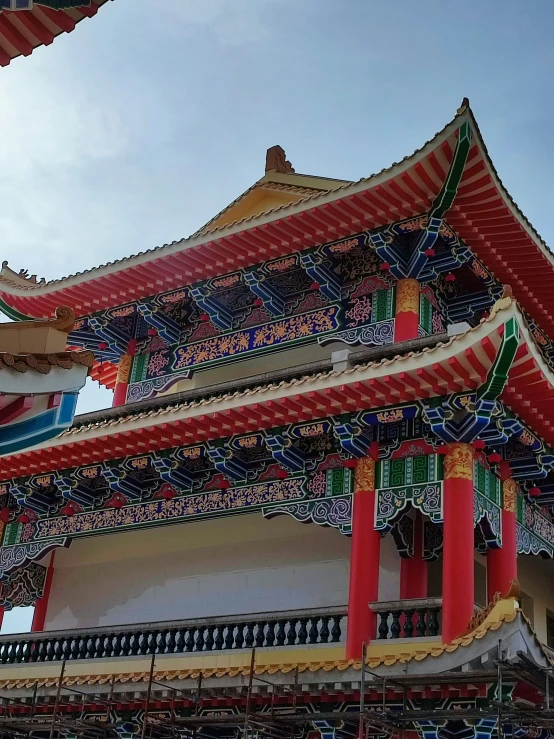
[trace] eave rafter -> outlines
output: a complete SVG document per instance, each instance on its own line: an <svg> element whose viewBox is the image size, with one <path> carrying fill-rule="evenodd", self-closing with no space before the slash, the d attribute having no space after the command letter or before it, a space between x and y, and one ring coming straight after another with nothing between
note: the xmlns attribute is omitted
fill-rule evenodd
<svg viewBox="0 0 554 739"><path fill-rule="evenodd" d="M6 66L15 58L21 55L28 57L38 46L51 44L60 33L68 33L74 30L77 23L83 19L93 17L108 0L82 0L82 2L64 2L65 8L58 10L47 6L53 3L43 3L38 0L33 1L27 0L26 3L18 3L17 10L0 10L0 66Z"/></svg>

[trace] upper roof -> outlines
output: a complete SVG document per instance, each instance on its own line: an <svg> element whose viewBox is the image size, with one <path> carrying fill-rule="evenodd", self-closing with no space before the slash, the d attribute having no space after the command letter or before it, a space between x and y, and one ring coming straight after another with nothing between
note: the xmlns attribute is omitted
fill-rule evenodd
<svg viewBox="0 0 554 739"><path fill-rule="evenodd" d="M502 184L490 159L468 101L464 100L454 119L431 140L412 155L371 177L324 190L316 177L318 192L309 194L296 201L223 225L209 224L191 237L77 274L48 282L33 280L5 268L0 279L0 300L5 303L6 310L39 317L49 315L59 303L70 305L79 316L115 306L306 248L427 212L446 180L460 126L466 121L473 133L472 144L456 196L446 216L449 223L501 282L511 284L518 302L554 337L554 293L544 276L554 270L554 256L514 202ZM272 172L271 180L296 176L292 173ZM222 223L222 212L215 221Z"/></svg>
<svg viewBox="0 0 554 739"><path fill-rule="evenodd" d="M76 23L86 17L92 17L107 0L43 0L27 0L23 3L26 7L22 8L19 1L17 10L1 10L5 4L11 4L7 1L0 3L0 66L7 66L12 59L21 55L29 56L37 47L52 43L55 37L64 32L71 32L75 27Z"/></svg>

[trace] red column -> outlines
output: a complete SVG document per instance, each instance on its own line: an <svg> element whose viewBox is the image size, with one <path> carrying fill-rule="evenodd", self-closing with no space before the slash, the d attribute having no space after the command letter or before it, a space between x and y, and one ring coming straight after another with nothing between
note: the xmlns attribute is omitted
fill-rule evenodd
<svg viewBox="0 0 554 739"><path fill-rule="evenodd" d="M423 560L423 521L421 512L416 510L416 515L414 521L414 549L412 558L402 558L400 570L400 600L406 599L427 598L427 593L428 567L427 562Z"/></svg>
<svg viewBox="0 0 554 739"><path fill-rule="evenodd" d="M474 612L474 493L473 470L473 449L469 444L461 443L449 444L444 464L444 483L443 506L444 515L443 536L443 595L442 618L442 641L448 643L465 632Z"/></svg>
<svg viewBox="0 0 554 739"><path fill-rule="evenodd" d="M404 341L417 338L418 337L419 315L419 284L416 279L408 278L398 280L396 290L396 307L394 337L394 342Z"/></svg>
<svg viewBox="0 0 554 739"><path fill-rule="evenodd" d="M360 659L362 652L362 643L376 637L376 615L369 609L369 603L378 600L380 556L380 533L374 529L375 494L375 460L369 457L358 460L355 475L352 520L352 541L351 552L346 653L347 659Z"/></svg>
<svg viewBox="0 0 554 739"><path fill-rule="evenodd" d="M54 570L54 564L55 552L53 552L51 557L46 576L43 596L36 601L33 619L31 627L31 632L38 632L44 630L49 597L51 589Z"/></svg>
<svg viewBox="0 0 554 739"><path fill-rule="evenodd" d="M125 406L132 364L132 359L136 350L136 340L132 339L129 343L127 349L127 353L122 355L119 360L117 377L114 392L112 407Z"/></svg>
<svg viewBox="0 0 554 739"><path fill-rule="evenodd" d="M502 547L497 549L489 549L487 553L487 599L490 603L497 592L504 596L510 592L513 582L517 580L517 558L515 502L516 498L516 482L512 479L505 479L503 483L502 536Z"/></svg>
<svg viewBox="0 0 554 739"><path fill-rule="evenodd" d="M5 612L5 608L0 606L0 630L1 630L3 622L3 620Z"/></svg>

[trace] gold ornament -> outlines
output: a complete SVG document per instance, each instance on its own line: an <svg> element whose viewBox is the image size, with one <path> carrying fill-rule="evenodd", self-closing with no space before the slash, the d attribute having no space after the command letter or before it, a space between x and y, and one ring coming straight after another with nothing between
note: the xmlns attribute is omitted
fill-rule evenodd
<svg viewBox="0 0 554 739"><path fill-rule="evenodd" d="M375 489L375 461L370 457L366 457L358 460L355 471L354 492L373 490Z"/></svg>
<svg viewBox="0 0 554 739"><path fill-rule="evenodd" d="M473 480L473 449L469 444L463 443L455 443L448 446L448 452L445 457L444 464L445 479L460 479Z"/></svg>
<svg viewBox="0 0 554 739"><path fill-rule="evenodd" d="M396 291L396 313L406 312L419 313L419 284L417 280L412 278L406 278L398 281Z"/></svg>
<svg viewBox="0 0 554 739"><path fill-rule="evenodd" d="M132 361L132 356L128 354L123 354L120 358L118 366L117 379L117 384L122 383L128 383L130 377Z"/></svg>
<svg viewBox="0 0 554 739"><path fill-rule="evenodd" d="M510 478L503 481L503 506L504 510L511 512L515 512L516 506L516 482Z"/></svg>

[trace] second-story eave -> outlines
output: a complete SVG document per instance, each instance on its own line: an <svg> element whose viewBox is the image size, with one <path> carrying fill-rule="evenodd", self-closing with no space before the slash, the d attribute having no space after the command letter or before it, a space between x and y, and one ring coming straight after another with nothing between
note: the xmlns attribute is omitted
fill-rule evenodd
<svg viewBox="0 0 554 739"><path fill-rule="evenodd" d="M475 390L485 382L496 360L506 326L511 319L519 328L519 347L510 368L509 379L500 398L549 445L554 446L554 374L545 363L521 312L514 301L507 297L498 302L488 318L475 328L425 349L358 365L342 371L323 371L291 379L254 385L245 389L209 391L201 398L195 390L190 398L151 407L112 409L103 416L85 417L52 442L0 459L0 478L5 479L83 465L231 436L365 409L384 408L407 402Z"/></svg>

